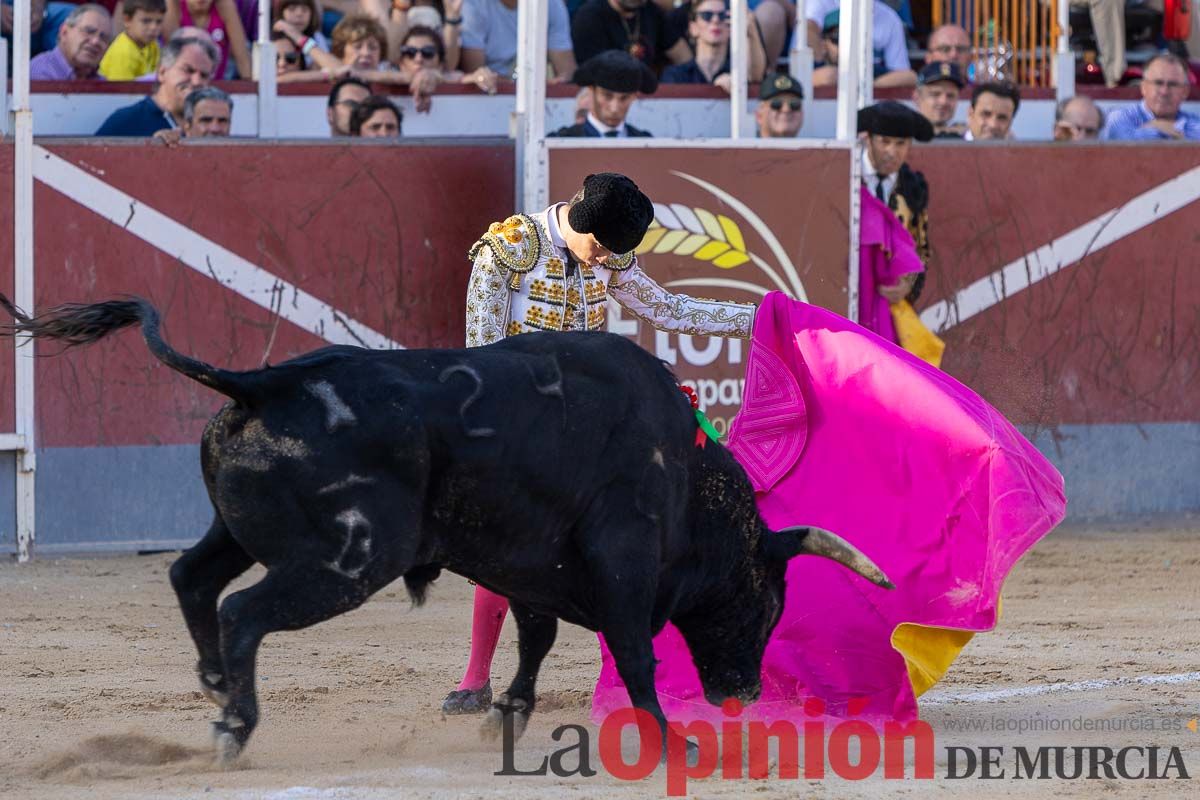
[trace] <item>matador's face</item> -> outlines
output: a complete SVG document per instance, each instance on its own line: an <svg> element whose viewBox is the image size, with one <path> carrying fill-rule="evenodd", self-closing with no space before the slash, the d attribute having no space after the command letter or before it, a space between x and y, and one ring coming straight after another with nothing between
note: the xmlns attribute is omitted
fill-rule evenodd
<svg viewBox="0 0 1200 800"><path fill-rule="evenodd" d="M568 248L577 260L589 266L603 266L614 254L598 242L593 234L587 234L572 232L572 236L567 237Z"/></svg>

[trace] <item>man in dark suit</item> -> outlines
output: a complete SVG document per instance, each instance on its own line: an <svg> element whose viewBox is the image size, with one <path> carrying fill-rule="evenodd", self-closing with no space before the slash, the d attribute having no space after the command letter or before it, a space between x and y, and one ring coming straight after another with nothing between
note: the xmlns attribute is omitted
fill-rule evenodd
<svg viewBox="0 0 1200 800"><path fill-rule="evenodd" d="M862 171L862 178L868 190L891 209L905 226L912 237L921 260L928 270L930 251L928 232L928 218L929 188L923 174L910 168L906 161L913 140L928 142L934 137L933 125L927 118L896 101L884 101L862 109L858 113L858 133L866 135ZM897 296L888 298L892 303L904 299L915 302L923 287L925 272L913 274L909 285L895 287Z"/></svg>
<svg viewBox="0 0 1200 800"><path fill-rule="evenodd" d="M625 121L632 104L639 94L652 94L657 88L658 81L650 68L624 51L608 50L593 57L579 67L574 74L574 82L581 87L590 87L590 108L584 121L558 130L547 135L565 137L650 137L650 133L630 125Z"/></svg>

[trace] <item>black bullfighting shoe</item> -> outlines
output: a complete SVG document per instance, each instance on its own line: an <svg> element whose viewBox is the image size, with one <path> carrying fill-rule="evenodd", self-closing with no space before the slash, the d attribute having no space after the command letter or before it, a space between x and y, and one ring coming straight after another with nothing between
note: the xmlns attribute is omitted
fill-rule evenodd
<svg viewBox="0 0 1200 800"><path fill-rule="evenodd" d="M468 714L480 714L485 712L490 708L492 701L492 690L489 679L481 688L473 690L458 690L450 692L446 697L442 706L442 713L447 715Z"/></svg>

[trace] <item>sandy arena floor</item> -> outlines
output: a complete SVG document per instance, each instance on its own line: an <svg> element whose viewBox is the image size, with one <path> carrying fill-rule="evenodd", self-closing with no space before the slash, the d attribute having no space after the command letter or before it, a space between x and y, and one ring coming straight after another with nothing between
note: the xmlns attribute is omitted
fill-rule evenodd
<svg viewBox="0 0 1200 800"><path fill-rule="evenodd" d="M438 706L464 666L471 588L457 576L442 576L425 608L413 611L400 585L381 593L361 610L303 632L268 637L258 660L263 718L239 769L223 771L213 765L207 733L216 710L198 693L192 671L195 657L165 575L171 555L0 564L0 798L166 798L318 800L479 797L662 797L666 791L662 774L631 784L601 773L591 778L495 777L502 764L498 747L479 741L478 718L442 718ZM1057 530L1020 563L1006 585L1004 617L998 632L975 638L945 681L924 698L923 715L935 727L938 764L934 781L841 780L691 781L689 797L738 797L1024 796L1028 797L1199 796L1200 733L1186 727L1200 712L1200 529L1194 520L1182 525ZM1191 780L946 780L946 746L1019 745L1152 745L1179 747ZM558 724L586 722L590 692L599 664L594 635L565 624L542 673L540 708L518 748L516 765L525 770L558 747L549 735ZM1027 733L1011 730L1036 716L1063 725L1118 728L1125 730ZM515 625L507 624L496 671L507 679L515 668Z"/></svg>

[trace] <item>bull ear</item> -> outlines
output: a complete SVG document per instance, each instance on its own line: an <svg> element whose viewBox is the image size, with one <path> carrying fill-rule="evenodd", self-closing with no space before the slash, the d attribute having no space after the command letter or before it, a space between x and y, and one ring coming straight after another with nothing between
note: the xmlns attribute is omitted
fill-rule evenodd
<svg viewBox="0 0 1200 800"><path fill-rule="evenodd" d="M816 555L838 562L875 584L888 589L895 588L882 571L864 554L848 542L830 531L811 526L807 527L792 527L768 535L764 541L764 549L768 558L784 562L797 555L807 554Z"/></svg>

